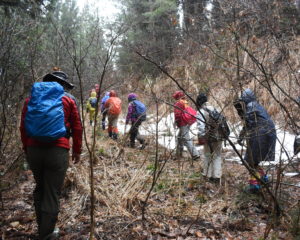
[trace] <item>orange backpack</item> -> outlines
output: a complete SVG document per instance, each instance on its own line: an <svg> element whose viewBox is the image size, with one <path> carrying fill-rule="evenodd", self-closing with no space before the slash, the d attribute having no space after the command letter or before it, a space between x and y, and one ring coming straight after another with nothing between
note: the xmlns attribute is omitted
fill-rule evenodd
<svg viewBox="0 0 300 240"><path fill-rule="evenodd" d="M107 109L108 107L108 113L111 115L119 115L121 112L121 103L122 103L120 99L117 97L111 97L106 101L105 106Z"/></svg>

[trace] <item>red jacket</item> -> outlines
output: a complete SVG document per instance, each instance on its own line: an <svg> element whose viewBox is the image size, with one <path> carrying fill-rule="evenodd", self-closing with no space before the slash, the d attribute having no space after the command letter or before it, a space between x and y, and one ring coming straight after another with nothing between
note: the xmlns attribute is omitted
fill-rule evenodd
<svg viewBox="0 0 300 240"><path fill-rule="evenodd" d="M180 100L176 102L174 106L175 106L174 108L175 122L178 128L179 127L180 127L188 125L188 124L183 118L183 113L185 113L181 110L183 110L187 107L188 107L187 101L184 99L180 99Z"/></svg>
<svg viewBox="0 0 300 240"><path fill-rule="evenodd" d="M65 126L71 130L71 135L73 139L73 152L79 154L81 153L82 141L82 126L80 116L75 100L66 94L62 99L63 104L64 108ZM22 112L20 128L21 135L21 139L23 144L23 148L26 153L26 148L29 146L56 146L68 149L70 149L70 143L68 138L63 137L56 140L50 143L45 143L29 137L27 137L25 129L25 118L27 110L27 106L30 99L28 97L25 101Z"/></svg>

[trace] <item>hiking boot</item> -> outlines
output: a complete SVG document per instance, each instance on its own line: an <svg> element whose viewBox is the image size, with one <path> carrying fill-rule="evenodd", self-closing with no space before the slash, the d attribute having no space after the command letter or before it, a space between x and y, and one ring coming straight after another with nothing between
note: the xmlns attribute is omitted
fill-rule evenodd
<svg viewBox="0 0 300 240"><path fill-rule="evenodd" d="M251 194L258 194L260 191L260 187L261 189L260 185L251 185L251 184L247 186L244 190L244 192Z"/></svg>
<svg viewBox="0 0 300 240"><path fill-rule="evenodd" d="M49 240L58 240L59 238L59 228L55 228L53 232L52 233L48 235L44 238L42 239Z"/></svg>
<svg viewBox="0 0 300 240"><path fill-rule="evenodd" d="M56 220L57 222L57 214L52 214L44 213L45 212L41 213L41 223L38 227L39 237L41 239L51 239L49 240L55 239L55 233L54 235Z"/></svg>
<svg viewBox="0 0 300 240"><path fill-rule="evenodd" d="M135 142L130 142L129 147L131 148L135 148Z"/></svg>
<svg viewBox="0 0 300 240"><path fill-rule="evenodd" d="M146 146L147 144L145 140L142 140L140 141L141 145L140 149L143 150Z"/></svg>
<svg viewBox="0 0 300 240"><path fill-rule="evenodd" d="M183 156L183 148L179 147L177 147L176 150L175 155L177 159L184 157Z"/></svg>
<svg viewBox="0 0 300 240"><path fill-rule="evenodd" d="M200 160L200 156L198 154L197 156L193 156L192 159L193 161L197 161Z"/></svg>

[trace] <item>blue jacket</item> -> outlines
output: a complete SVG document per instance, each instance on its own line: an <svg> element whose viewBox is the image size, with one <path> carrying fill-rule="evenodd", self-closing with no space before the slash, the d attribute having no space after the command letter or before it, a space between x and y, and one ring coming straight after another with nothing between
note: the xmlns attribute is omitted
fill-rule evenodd
<svg viewBox="0 0 300 240"><path fill-rule="evenodd" d="M275 126L271 118L267 112L264 107L257 102L256 97L254 93L251 89L247 89L242 93L240 101L245 103L245 110L244 115L245 125L243 129L245 133L246 138L248 139L247 144L247 148L246 152L245 159L251 166L256 166L259 162L264 161L274 161L275 159L276 133Z"/></svg>
<svg viewBox="0 0 300 240"><path fill-rule="evenodd" d="M101 113L103 113L105 109L104 104L105 106L106 101L109 99L109 92L106 92L105 96L101 99Z"/></svg>

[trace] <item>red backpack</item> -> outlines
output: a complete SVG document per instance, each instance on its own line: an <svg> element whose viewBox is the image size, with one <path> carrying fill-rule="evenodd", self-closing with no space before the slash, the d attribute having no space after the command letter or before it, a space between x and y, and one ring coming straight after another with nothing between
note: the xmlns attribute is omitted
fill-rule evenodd
<svg viewBox="0 0 300 240"><path fill-rule="evenodd" d="M183 112L182 117L183 121L187 123L189 125L191 125L196 122L196 117L197 113L196 110L189 106L187 107L183 110Z"/></svg>

